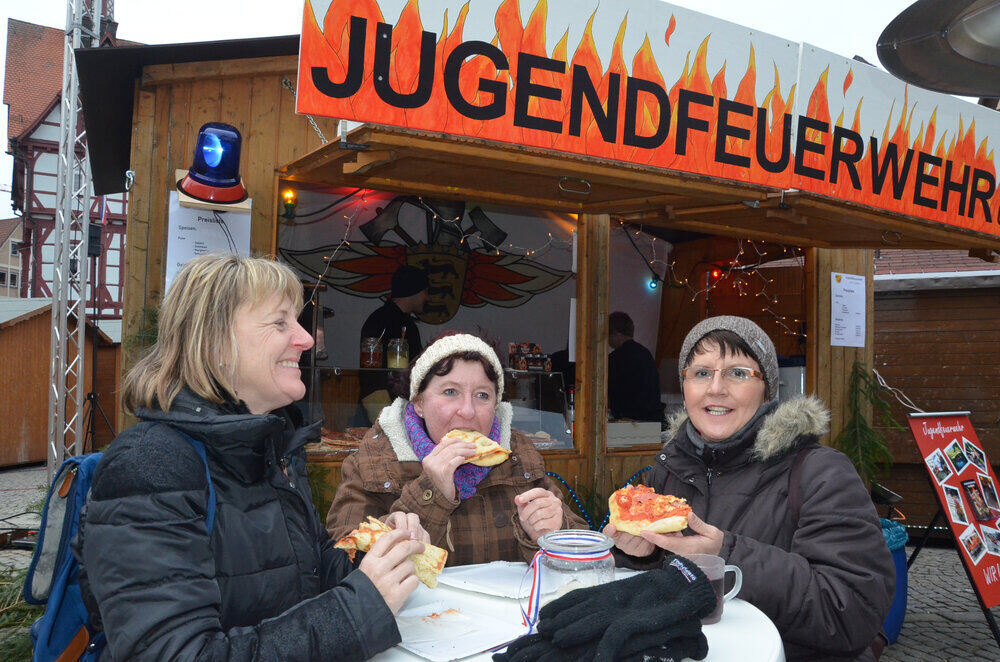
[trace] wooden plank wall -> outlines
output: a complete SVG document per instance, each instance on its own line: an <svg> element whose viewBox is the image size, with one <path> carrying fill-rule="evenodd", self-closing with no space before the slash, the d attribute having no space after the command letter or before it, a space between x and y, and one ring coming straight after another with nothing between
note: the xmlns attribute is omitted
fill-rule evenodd
<svg viewBox="0 0 1000 662"><path fill-rule="evenodd" d="M0 419L5 425L5 434L0 444L0 467L41 462L45 462L47 458L50 339L52 320L50 311L0 329L0 360L3 364L5 372L14 378L6 380L7 397L0 398ZM116 381L118 373L117 346L111 346L100 340L98 347L96 390L102 407L117 430L116 405ZM86 393L91 390L92 350L92 326L86 337L86 359L83 385ZM99 420L96 430L97 447L101 447L112 441L111 431ZM68 408L71 413L74 405L68 402Z"/></svg>
<svg viewBox="0 0 1000 662"><path fill-rule="evenodd" d="M3 362L5 378L5 397L0 398L0 421L4 421L4 435L0 447L0 466L5 466L46 461L50 350L50 337L52 325L51 313L46 312L0 330L0 358Z"/></svg>
<svg viewBox="0 0 1000 662"><path fill-rule="evenodd" d="M970 411L972 424L995 470L1000 471L1000 318L1000 288L880 292L875 299L875 361L879 371L890 385L901 390L919 407L927 411ZM926 527L937 510L938 506L919 452L906 423L907 409L892 398L892 416L906 429L902 432L884 428L895 461L890 474L881 482L904 497L901 508L907 517L907 524Z"/></svg>
<svg viewBox="0 0 1000 662"><path fill-rule="evenodd" d="M812 249L806 251L807 325L807 390L821 399L831 410L830 432L824 444L837 437L849 415L848 394L852 367L855 360L861 360L871 369L874 358L874 321L873 252L867 249ZM866 346L862 348L836 347L830 345L831 307L831 276L833 272L861 275L866 277Z"/></svg>
<svg viewBox="0 0 1000 662"><path fill-rule="evenodd" d="M220 121L235 125L242 135L241 174L252 201L251 251L261 254L272 252L275 169L323 144L304 116L294 114L295 96L282 86L282 78L295 82L297 60L292 56L202 63L147 66L136 89L131 161L136 174L129 207L129 239L126 250L123 333L126 338L141 328L145 308L158 306L163 294L168 193L176 187L174 171L189 168L198 130L205 122ZM315 118L328 140L336 136L336 121L326 118ZM136 357L129 353L123 359L123 370L132 364Z"/></svg>

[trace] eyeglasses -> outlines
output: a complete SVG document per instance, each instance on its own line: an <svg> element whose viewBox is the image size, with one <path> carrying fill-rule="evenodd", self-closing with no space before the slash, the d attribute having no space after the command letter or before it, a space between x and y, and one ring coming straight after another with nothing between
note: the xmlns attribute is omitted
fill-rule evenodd
<svg viewBox="0 0 1000 662"><path fill-rule="evenodd" d="M729 367L721 369L713 369L706 367L697 366L686 368L681 372L685 380L690 380L696 383L703 384L707 384L713 380L715 372L721 372L723 377L728 383L735 384L746 384L753 378L758 378L763 379L763 373L746 367Z"/></svg>

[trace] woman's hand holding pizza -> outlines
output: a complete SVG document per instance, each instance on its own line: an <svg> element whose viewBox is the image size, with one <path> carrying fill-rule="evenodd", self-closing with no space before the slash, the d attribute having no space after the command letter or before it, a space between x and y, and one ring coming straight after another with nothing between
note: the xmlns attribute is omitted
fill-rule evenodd
<svg viewBox="0 0 1000 662"><path fill-rule="evenodd" d="M640 534L642 538L655 546L680 555L699 553L714 555L718 555L721 550L724 536L723 531L703 521L692 512L687 517L688 529L695 535L684 535L681 531L665 534L661 534L644 531Z"/></svg>
<svg viewBox="0 0 1000 662"><path fill-rule="evenodd" d="M424 529L420 523L419 516L414 513L408 513L400 511L394 511L386 517L385 522L388 526L394 529L404 529L410 532L411 539L426 543L431 542L428 532Z"/></svg>
<svg viewBox="0 0 1000 662"><path fill-rule="evenodd" d="M520 523L533 542L537 542L538 538L545 534L560 529L563 520L562 503L560 498L549 490L536 487L516 496L514 500L517 510Z"/></svg>
<svg viewBox="0 0 1000 662"><path fill-rule="evenodd" d="M656 549L656 545L652 542L642 537L630 534L616 529L614 525L608 524L602 532L612 538L616 547L625 553L635 557L644 557L650 554Z"/></svg>
<svg viewBox="0 0 1000 662"><path fill-rule="evenodd" d="M358 569L370 579L383 598L393 614L397 613L408 597L415 589L419 581L416 577L414 563L408 558L414 554L418 554L424 551L424 543L409 539L409 531L397 529L381 535L358 565Z"/></svg>
<svg viewBox="0 0 1000 662"><path fill-rule="evenodd" d="M455 501L457 492L454 480L454 474L457 468L467 461L476 452L474 444L454 438L444 437L422 461L423 468L438 491L450 501Z"/></svg>

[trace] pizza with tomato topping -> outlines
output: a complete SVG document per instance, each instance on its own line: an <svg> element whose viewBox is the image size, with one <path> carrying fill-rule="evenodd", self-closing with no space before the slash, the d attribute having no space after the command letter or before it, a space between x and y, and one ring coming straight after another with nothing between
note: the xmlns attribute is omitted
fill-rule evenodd
<svg viewBox="0 0 1000 662"><path fill-rule="evenodd" d="M688 514L692 511L685 499L669 495L658 495L652 488L643 485L635 486L629 485L614 492L609 499L610 523L618 530L638 536L642 531L650 531L656 533L666 533L679 531L686 528Z"/></svg>

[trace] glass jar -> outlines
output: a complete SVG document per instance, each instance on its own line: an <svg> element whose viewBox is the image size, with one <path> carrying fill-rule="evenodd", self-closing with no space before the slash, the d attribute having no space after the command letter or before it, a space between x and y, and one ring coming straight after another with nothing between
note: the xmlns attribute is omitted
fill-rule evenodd
<svg viewBox="0 0 1000 662"><path fill-rule="evenodd" d="M554 531L541 536L538 540L540 549L533 562L534 568L529 570L522 585L521 600L522 610L533 631L537 619L538 609L545 604L573 590L597 585L614 581L614 560L610 550L615 542L608 536L596 531L571 529ZM526 581L531 581L531 588L525 587Z"/></svg>
<svg viewBox="0 0 1000 662"><path fill-rule="evenodd" d="M408 344L405 338L394 338L389 341L387 349L387 367L390 369L403 369L407 368L409 363L408 354Z"/></svg>
<svg viewBox="0 0 1000 662"><path fill-rule="evenodd" d="M361 339L360 366L363 368L382 368L382 346L379 337L366 337Z"/></svg>

